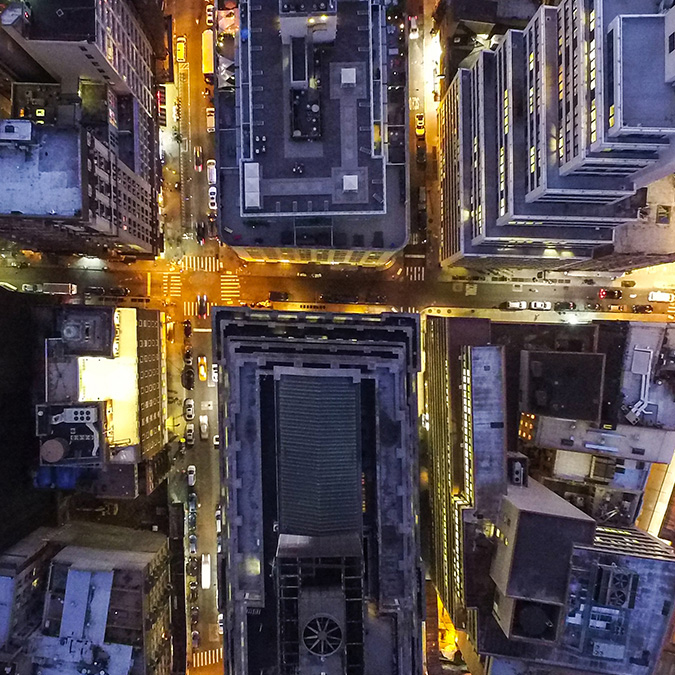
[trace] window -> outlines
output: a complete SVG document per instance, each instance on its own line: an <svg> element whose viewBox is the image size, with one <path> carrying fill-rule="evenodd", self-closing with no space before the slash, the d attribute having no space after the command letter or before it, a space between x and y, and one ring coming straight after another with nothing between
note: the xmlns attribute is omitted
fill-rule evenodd
<svg viewBox="0 0 675 675"><path fill-rule="evenodd" d="M668 39L668 52L671 53L675 50L675 32L669 34Z"/></svg>

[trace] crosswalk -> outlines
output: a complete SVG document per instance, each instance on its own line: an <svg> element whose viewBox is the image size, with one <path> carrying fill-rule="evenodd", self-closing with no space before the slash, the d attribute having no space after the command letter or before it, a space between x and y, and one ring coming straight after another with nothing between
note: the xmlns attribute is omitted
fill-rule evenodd
<svg viewBox="0 0 675 675"><path fill-rule="evenodd" d="M185 317L193 316L197 316L198 312L198 303L195 301L183 301L183 313ZM211 314L211 308L217 306L217 303L207 302L207 311L206 315L208 318Z"/></svg>
<svg viewBox="0 0 675 675"><path fill-rule="evenodd" d="M180 274L164 273L162 282L163 296L166 297L180 297L182 292L182 282Z"/></svg>
<svg viewBox="0 0 675 675"><path fill-rule="evenodd" d="M238 276L230 272L226 272L221 275L221 303L225 305L240 304L240 282Z"/></svg>
<svg viewBox="0 0 675 675"><path fill-rule="evenodd" d="M221 662L223 659L223 647L197 652L193 652L192 657L192 668L202 667Z"/></svg>
<svg viewBox="0 0 675 675"><path fill-rule="evenodd" d="M223 265L219 258L214 256L207 256L185 255L181 260L181 268L186 271L193 271L216 272L221 271Z"/></svg>
<svg viewBox="0 0 675 675"><path fill-rule="evenodd" d="M405 266L405 277L410 281L424 281L425 277L425 266Z"/></svg>

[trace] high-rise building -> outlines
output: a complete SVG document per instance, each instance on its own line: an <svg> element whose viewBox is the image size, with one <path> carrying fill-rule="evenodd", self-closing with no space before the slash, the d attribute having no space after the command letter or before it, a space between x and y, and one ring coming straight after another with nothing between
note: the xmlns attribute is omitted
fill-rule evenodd
<svg viewBox="0 0 675 675"><path fill-rule="evenodd" d="M611 252L615 227L638 218L638 207L645 204L645 185L672 172L675 98L667 36L675 22L675 13L659 14L659 3L653 0L626 3L621 0L562 0L557 7L541 7L523 31L509 30L494 50L481 51L470 68L459 69L439 108L441 204L441 265L484 263L557 267L592 258L595 251ZM654 107L644 104L657 98Z"/></svg>
<svg viewBox="0 0 675 675"><path fill-rule="evenodd" d="M166 454L167 433L165 424L167 400L163 313L146 309L64 306L61 311L59 326L61 335L47 340L46 351L45 403L37 406L36 431L41 443L40 464L35 481L38 486L85 491L103 497L134 498L140 494L149 494L163 481L169 466Z"/></svg>
<svg viewBox="0 0 675 675"><path fill-rule="evenodd" d="M0 189L0 236L45 250L96 253L110 251L154 255L161 249L158 215L159 162L157 148L157 121L153 69L155 62L152 47L133 6L122 0L104 8L93 2L58 6L53 12L45 6L26 7L23 3L12 3L1 15L2 28L22 49L26 60L31 58L57 82L13 83L11 91L12 105L11 119L3 120L0 129L0 167L6 178Z"/></svg>
<svg viewBox="0 0 675 675"><path fill-rule="evenodd" d="M40 528L0 554L0 584L4 600L0 614L0 643L5 663L21 675L28 674L38 669L48 673L115 673L122 675L141 673L168 675L171 671L171 656L168 541L166 537L156 533L94 523L72 522L57 529Z"/></svg>
<svg viewBox="0 0 675 675"><path fill-rule="evenodd" d="M653 673L663 642L669 637L675 587L675 555L671 547L634 526L651 462L667 463L672 455L672 431L623 425L605 429L598 423L603 387L593 386L569 390L569 382L551 376L548 391L539 371L554 370L565 360L568 373L578 370L603 380L604 368L602 354L533 352L519 361L525 368L518 373L518 362L507 355L514 348L498 344L503 336L486 321L428 317L425 326L425 402L429 426L432 541L431 573L439 594L459 632L458 644L472 674L524 675L541 669L548 674ZM523 452L509 451L511 409L519 397L530 405L572 411L586 408L580 420L565 420L522 411L518 432ZM506 343L515 344L516 327L511 327ZM507 370L506 364L515 365L515 374Z"/></svg>
<svg viewBox="0 0 675 675"><path fill-rule="evenodd" d="M220 176L221 236L243 259L380 266L388 262L407 243L407 89L405 79L404 33L392 11L374 0L361 3L324 0L316 2L270 2L239 14L240 24L230 61L237 65L236 92L219 96L220 120L232 120L221 143ZM218 73L222 85L226 75Z"/></svg>
<svg viewBox="0 0 675 675"><path fill-rule="evenodd" d="M419 367L418 318L403 314L382 314L377 316L257 312L239 309L218 309L213 318L215 357L222 365L224 377L219 381L224 542L219 581L224 608L225 673L240 675L274 671L282 675L302 675L319 672L354 675L378 672L406 675L422 673L421 616L424 596L418 534L416 373Z"/></svg>

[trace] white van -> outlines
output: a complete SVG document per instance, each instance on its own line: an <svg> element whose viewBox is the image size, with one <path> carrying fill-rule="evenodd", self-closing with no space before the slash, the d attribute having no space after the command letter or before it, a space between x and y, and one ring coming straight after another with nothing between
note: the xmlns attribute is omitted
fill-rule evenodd
<svg viewBox="0 0 675 675"><path fill-rule="evenodd" d="M201 587L206 590L210 588L211 584L211 557L209 553L204 553L206 554L202 554L201 563Z"/></svg>
<svg viewBox="0 0 675 675"><path fill-rule="evenodd" d="M651 302L671 302L675 301L675 294L667 292L661 291L651 291L648 296L648 300Z"/></svg>
<svg viewBox="0 0 675 675"><path fill-rule="evenodd" d="M208 185L216 185L217 181L216 163L215 159L209 159L206 163Z"/></svg>
<svg viewBox="0 0 675 675"><path fill-rule="evenodd" d="M215 132L215 109L212 107L206 109L206 120L207 132L211 133Z"/></svg>

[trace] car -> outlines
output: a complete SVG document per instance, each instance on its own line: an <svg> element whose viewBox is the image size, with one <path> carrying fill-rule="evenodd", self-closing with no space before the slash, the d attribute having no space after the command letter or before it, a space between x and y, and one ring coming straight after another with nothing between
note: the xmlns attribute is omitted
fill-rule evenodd
<svg viewBox="0 0 675 675"><path fill-rule="evenodd" d="M216 525L216 532L219 533L222 531L222 513L221 506L217 506L215 513Z"/></svg>
<svg viewBox="0 0 675 675"><path fill-rule="evenodd" d="M416 147L416 162L421 165L426 164L427 158L426 145L423 143L418 143Z"/></svg>
<svg viewBox="0 0 675 675"><path fill-rule="evenodd" d="M217 541L217 552L218 554L222 553L222 538L221 534L217 534L216 543Z"/></svg>
<svg viewBox="0 0 675 675"><path fill-rule="evenodd" d="M195 491L188 493L188 511L196 514L198 506L197 495Z"/></svg>
<svg viewBox="0 0 675 675"><path fill-rule="evenodd" d="M206 127L208 133L215 133L215 108L210 107L206 109Z"/></svg>
<svg viewBox="0 0 675 675"><path fill-rule="evenodd" d="M192 606L190 610L191 623L194 627L199 621L199 607L195 606Z"/></svg>
<svg viewBox="0 0 675 675"><path fill-rule="evenodd" d="M627 308L623 305L614 304L610 304L607 309L611 312L625 312Z"/></svg>
<svg viewBox="0 0 675 675"><path fill-rule="evenodd" d="M424 113L417 113L415 116L415 132L416 136L421 138L425 136L425 118Z"/></svg>
<svg viewBox="0 0 675 675"><path fill-rule="evenodd" d="M191 337L192 333L192 325L190 320L184 320L183 323L184 337L185 339L189 339Z"/></svg>
<svg viewBox="0 0 675 675"><path fill-rule="evenodd" d="M201 221L196 224L195 229L195 234L197 242L201 245L204 245L206 236L206 227L205 222Z"/></svg>
<svg viewBox="0 0 675 675"><path fill-rule="evenodd" d="M194 576L196 577L199 571L199 561L197 557L190 555L187 560L186 564L186 568L187 572L190 576ZM191 514L196 517L196 514Z"/></svg>
<svg viewBox="0 0 675 675"><path fill-rule="evenodd" d="M219 379L219 371L218 364L216 363L212 363L211 374L212 382L217 383Z"/></svg>
<svg viewBox="0 0 675 675"><path fill-rule="evenodd" d="M547 311L552 309L552 303L548 301L531 301L529 304L530 309L535 310Z"/></svg>
<svg viewBox="0 0 675 675"><path fill-rule="evenodd" d="M197 602L199 598L198 591L198 583L196 588L192 589L192 584L198 582L190 582L190 588L188 598L189 602Z"/></svg>
<svg viewBox="0 0 675 675"><path fill-rule="evenodd" d="M289 301L290 296L288 292L276 291L269 291L269 300L272 302L285 302Z"/></svg>
<svg viewBox="0 0 675 675"><path fill-rule="evenodd" d="M217 189L215 185L211 185L208 189L208 204L210 209L214 211L218 209L217 200Z"/></svg>
<svg viewBox="0 0 675 675"><path fill-rule="evenodd" d="M181 377L181 382L183 387L187 390L194 390L195 376L194 370L190 367L186 366L182 372Z"/></svg>
<svg viewBox="0 0 675 675"><path fill-rule="evenodd" d="M224 629L224 624L223 613L219 613L218 616L218 631L219 635L223 635Z"/></svg>
<svg viewBox="0 0 675 675"><path fill-rule="evenodd" d="M193 532L196 530L197 520L197 514L193 512L189 512L187 516L188 532Z"/></svg>
<svg viewBox="0 0 675 675"><path fill-rule="evenodd" d="M193 423L188 423L186 426L185 435L186 443L188 447L193 446L195 441L195 427Z"/></svg>
<svg viewBox="0 0 675 675"><path fill-rule="evenodd" d="M189 465L186 470L187 480L188 486L193 487L196 481L196 465Z"/></svg>
<svg viewBox="0 0 675 675"><path fill-rule="evenodd" d="M208 311L207 295L197 295L197 312L198 318L206 318Z"/></svg>
<svg viewBox="0 0 675 675"><path fill-rule="evenodd" d="M187 40L185 36L180 36L176 38L176 61L179 63L184 63L186 60L186 46Z"/></svg>
<svg viewBox="0 0 675 675"><path fill-rule="evenodd" d="M410 19L409 40L419 39L419 30L418 25L417 16L411 16Z"/></svg>
<svg viewBox="0 0 675 675"><path fill-rule="evenodd" d="M184 402L184 416L187 421L194 420L195 416L195 406L193 398L187 398Z"/></svg>
<svg viewBox="0 0 675 675"><path fill-rule="evenodd" d="M585 309L591 311L600 311L602 310L602 306L598 303L597 303L590 302L585 304Z"/></svg>
<svg viewBox="0 0 675 675"><path fill-rule="evenodd" d="M94 286L90 287L85 287L84 292L86 295L102 296L106 294L106 289L102 287Z"/></svg>
<svg viewBox="0 0 675 675"><path fill-rule="evenodd" d="M197 551L197 536L194 534L190 534L188 538L189 550L190 554L195 554Z"/></svg>
<svg viewBox="0 0 675 675"><path fill-rule="evenodd" d="M200 645L200 636L199 631L195 630L191 633L192 649L197 649Z"/></svg>
<svg viewBox="0 0 675 675"><path fill-rule="evenodd" d="M210 159L206 161L207 175L207 180L209 185L215 185L217 182L217 178L216 159Z"/></svg>
<svg viewBox="0 0 675 675"><path fill-rule="evenodd" d="M502 309L511 310L522 310L527 309L527 301L507 301L502 304Z"/></svg>
<svg viewBox="0 0 675 675"><path fill-rule="evenodd" d="M185 364L189 366L193 365L193 353L191 345L186 345L183 354L183 359Z"/></svg>
<svg viewBox="0 0 675 675"><path fill-rule="evenodd" d="M621 290L617 289L607 289L603 288L599 290L598 296L600 299L617 300L622 299L623 295Z"/></svg>
<svg viewBox="0 0 675 675"><path fill-rule="evenodd" d="M43 289L42 284L22 284L22 292L33 293L41 293ZM86 288L85 291L86 294Z"/></svg>
<svg viewBox="0 0 675 675"><path fill-rule="evenodd" d="M648 300L651 302L669 302L667 303L675 302L675 294L669 292L659 291L651 291L648 296Z"/></svg>
<svg viewBox="0 0 675 675"><path fill-rule="evenodd" d="M571 311L576 309L576 303L569 301L559 301L554 304L555 311Z"/></svg>
<svg viewBox="0 0 675 675"><path fill-rule="evenodd" d="M200 381L207 381L207 361L205 356L201 355L198 358L198 373Z"/></svg>
<svg viewBox="0 0 675 675"><path fill-rule="evenodd" d="M652 305L646 304L637 304L632 307L633 313L648 314L652 313L653 309Z"/></svg>
<svg viewBox="0 0 675 675"><path fill-rule="evenodd" d="M118 297L124 297L129 296L131 292L129 288L121 287L112 287L106 290L106 294L111 296Z"/></svg>
<svg viewBox="0 0 675 675"><path fill-rule="evenodd" d="M200 439L204 440L208 439L208 435L209 425L208 417L205 413L204 415L200 415L199 419L200 431Z"/></svg>
<svg viewBox="0 0 675 675"><path fill-rule="evenodd" d="M214 4L206 4L206 17L205 21L207 26L209 27L213 26L214 22Z"/></svg>
<svg viewBox="0 0 675 675"><path fill-rule="evenodd" d="M214 448L218 448L219 446L219 435L217 434L213 436L213 444Z"/></svg>
<svg viewBox="0 0 675 675"><path fill-rule="evenodd" d="M201 146L197 145L198 146L194 146L194 166L196 172L202 172L203 168L203 152Z"/></svg>

